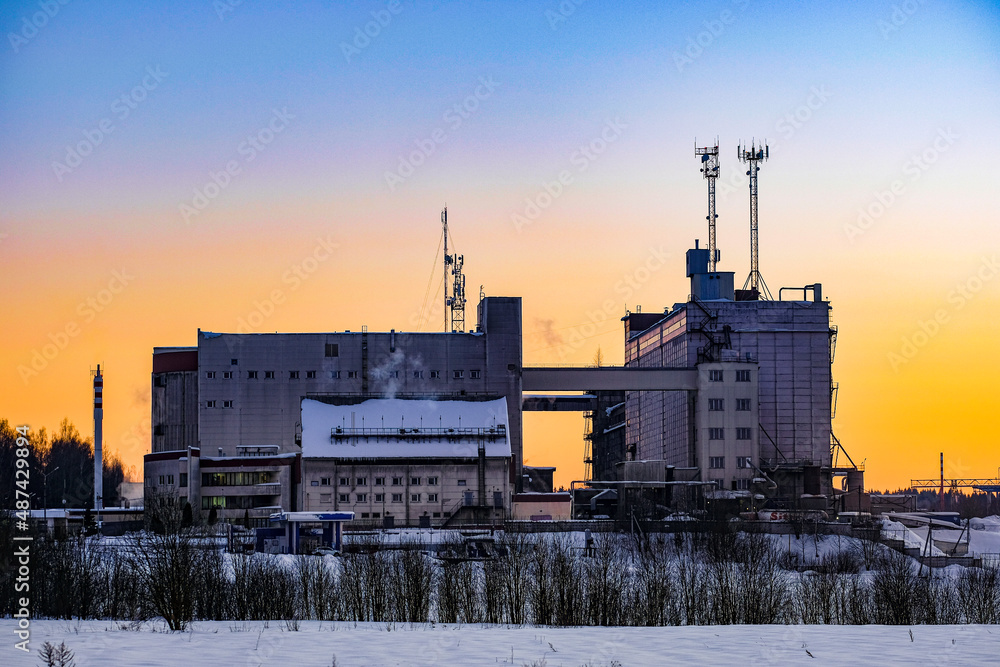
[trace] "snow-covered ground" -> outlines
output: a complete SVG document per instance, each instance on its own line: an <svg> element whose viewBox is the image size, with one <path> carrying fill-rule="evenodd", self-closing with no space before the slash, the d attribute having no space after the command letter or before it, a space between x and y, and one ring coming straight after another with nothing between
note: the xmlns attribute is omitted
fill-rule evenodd
<svg viewBox="0 0 1000 667"><path fill-rule="evenodd" d="M106 621L33 621L30 655L14 649L13 620L0 620L0 634L9 638L0 652L0 664L12 667L40 664L36 651L45 642L64 642L74 652L77 666L103 665L128 666L192 665L233 666L281 665L354 667L361 665L512 665L581 666L692 664L697 665L884 665L888 664L979 665L995 664L1000 650L1000 626L699 626L656 628L569 628L505 627L301 622L299 631L289 631L283 622L197 622L186 633L164 633L162 625L144 624L139 631L120 629L124 624Z"/></svg>

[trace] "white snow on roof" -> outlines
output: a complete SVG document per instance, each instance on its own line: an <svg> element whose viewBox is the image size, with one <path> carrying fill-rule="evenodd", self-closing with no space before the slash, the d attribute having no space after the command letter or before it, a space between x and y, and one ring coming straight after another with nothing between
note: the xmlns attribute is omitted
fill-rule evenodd
<svg viewBox="0 0 1000 667"><path fill-rule="evenodd" d="M305 458L438 457L478 457L479 434L469 432L484 428L486 457L511 457L510 436L506 428L508 417L506 398L490 401L387 399L371 399L355 405L332 405L311 399L303 399L301 404L302 454ZM337 437L331 437L337 427L343 432ZM450 434L446 429L456 429Z"/></svg>

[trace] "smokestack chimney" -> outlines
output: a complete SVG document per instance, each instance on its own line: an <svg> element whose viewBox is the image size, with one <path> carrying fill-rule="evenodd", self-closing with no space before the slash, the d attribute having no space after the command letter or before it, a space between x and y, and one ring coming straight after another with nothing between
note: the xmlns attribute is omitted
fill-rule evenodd
<svg viewBox="0 0 1000 667"><path fill-rule="evenodd" d="M103 456L102 452L103 392L103 378L100 365L98 364L93 384L94 388L94 510L99 511L103 504Z"/></svg>

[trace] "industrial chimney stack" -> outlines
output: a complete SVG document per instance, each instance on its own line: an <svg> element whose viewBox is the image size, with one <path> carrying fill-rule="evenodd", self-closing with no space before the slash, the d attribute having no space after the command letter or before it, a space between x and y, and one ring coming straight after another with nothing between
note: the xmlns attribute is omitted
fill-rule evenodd
<svg viewBox="0 0 1000 667"><path fill-rule="evenodd" d="M102 441L103 403L102 399L103 389L103 378L100 365L98 364L93 384L94 390L94 508L95 512L102 509L103 493L103 466Z"/></svg>

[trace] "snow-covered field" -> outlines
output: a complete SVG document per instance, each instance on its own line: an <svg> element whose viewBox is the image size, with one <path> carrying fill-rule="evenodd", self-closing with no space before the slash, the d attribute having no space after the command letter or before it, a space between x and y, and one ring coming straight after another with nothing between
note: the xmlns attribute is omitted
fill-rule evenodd
<svg viewBox="0 0 1000 667"><path fill-rule="evenodd" d="M290 631L283 622L196 622L188 632L170 634L157 624L145 624L137 631L123 629L124 624L105 621L33 621L30 656L13 648L14 622L5 618L0 624L7 643L0 652L0 665L15 666L41 664L36 651L45 642L64 642L74 652L77 666L104 665L124 666L197 665L228 666L284 665L353 667L363 665L515 665L580 666L689 664L694 665L883 665L890 664L977 665L996 664L1000 650L1000 626L701 626L654 628L567 628L507 627L302 622L298 631Z"/></svg>

